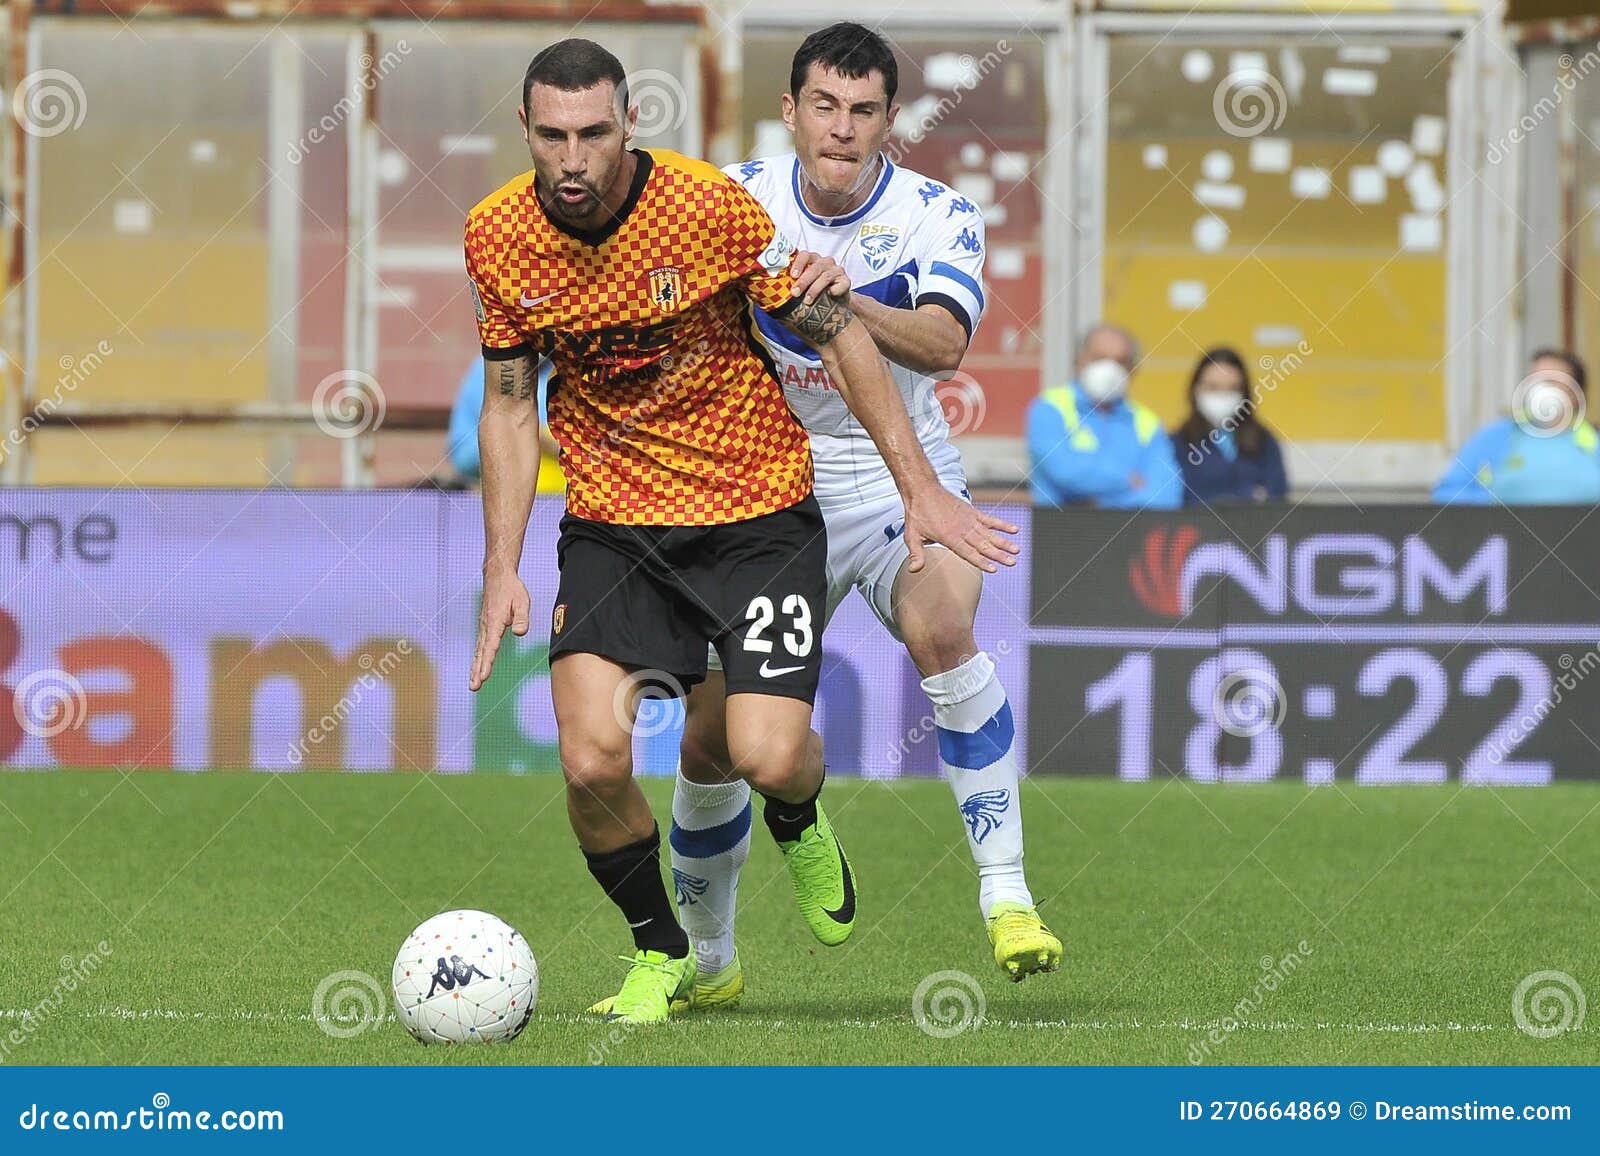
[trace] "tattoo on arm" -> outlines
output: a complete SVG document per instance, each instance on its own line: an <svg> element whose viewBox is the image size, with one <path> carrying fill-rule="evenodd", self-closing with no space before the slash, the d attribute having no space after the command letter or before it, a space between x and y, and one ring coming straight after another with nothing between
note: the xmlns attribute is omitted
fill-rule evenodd
<svg viewBox="0 0 1600 1156"><path fill-rule="evenodd" d="M502 395L530 401L534 395L537 379L536 367L532 359L519 358L497 363L499 389Z"/></svg>
<svg viewBox="0 0 1600 1156"><path fill-rule="evenodd" d="M808 305L800 297L791 302L791 308L779 318L782 324L801 337L817 346L829 344L847 327L854 317L854 313L844 301L825 292L813 303Z"/></svg>

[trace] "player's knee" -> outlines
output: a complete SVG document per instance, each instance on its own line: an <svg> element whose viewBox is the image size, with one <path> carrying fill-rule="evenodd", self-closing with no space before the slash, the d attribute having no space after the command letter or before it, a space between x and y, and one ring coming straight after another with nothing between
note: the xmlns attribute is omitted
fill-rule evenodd
<svg viewBox="0 0 1600 1156"><path fill-rule="evenodd" d="M770 796L789 797L795 794L797 784L805 778L809 769L808 748L812 733L807 731L795 736L768 735L750 749L738 753L735 768L757 791Z"/></svg>
<svg viewBox="0 0 1600 1156"><path fill-rule="evenodd" d="M627 742L584 735L563 735L559 741L563 771L569 788L577 793L603 797L624 789L631 778L632 772L631 748Z"/></svg>
<svg viewBox="0 0 1600 1156"><path fill-rule="evenodd" d="M680 743L680 766L683 773L693 781L714 777L725 780L733 770L725 734L711 728L690 725L685 727Z"/></svg>
<svg viewBox="0 0 1600 1156"><path fill-rule="evenodd" d="M972 658L979 651L970 627L963 623L946 619L921 619L900 622L901 632L914 663L925 676L955 669Z"/></svg>

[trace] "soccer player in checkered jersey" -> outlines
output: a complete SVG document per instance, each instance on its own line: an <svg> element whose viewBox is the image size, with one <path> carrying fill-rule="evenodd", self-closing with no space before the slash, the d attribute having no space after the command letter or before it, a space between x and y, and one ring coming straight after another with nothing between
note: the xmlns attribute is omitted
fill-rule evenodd
<svg viewBox="0 0 1600 1156"><path fill-rule="evenodd" d="M528 630L529 594L517 574L539 466L535 388L539 358L553 360L547 424L559 447L569 489L557 550L561 578L551 618L551 684L570 819L590 871L627 921L636 949L619 992L590 1009L626 1023L658 1022L691 995L698 966L661 875L658 826L632 777L632 728L640 696L664 686L674 693L704 680L708 643L721 659L730 770L766 798L764 818L784 855L799 906L820 935L841 941L854 924L855 891L847 860L819 804L823 768L808 750L826 586L826 542L807 440L749 323L753 305L814 349L880 449L907 501L908 534L945 543L978 566L1013 561L1012 526L977 513L941 486L872 340L845 301L815 284L809 300L796 294L796 250L745 188L713 166L671 152L629 148L635 118L619 61L594 42L569 38L539 52L526 73L519 116L535 167L485 199L468 215L465 250L487 372L480 436L486 540L482 608L469 686L483 688L507 625L519 636Z"/></svg>
<svg viewBox="0 0 1600 1156"><path fill-rule="evenodd" d="M983 309L983 221L976 205L939 182L893 164L881 151L896 114L897 61L883 37L855 23L838 23L809 36L795 54L781 115L794 136L795 152L728 166L786 233L824 260L810 262L801 279L809 292L822 283L850 305L888 359L924 450L949 493L968 499L963 469L935 392L937 379L957 369ZM1025 879L1013 716L992 661L976 643L972 629L982 586L981 571L960 554L934 549L920 559L890 467L842 396L827 364L784 326L758 314L759 335L781 374L790 403L810 434L816 472L815 492L827 526L828 616L855 587L891 634L905 644L932 705L942 767L954 794L979 878L979 903L997 965L1013 980L1059 968L1062 943L1041 921ZM690 1005L705 1009L737 1001L745 985L732 937L737 879L748 848L748 787L735 776L723 689L714 673L690 695L670 840L681 916L694 942L701 972ZM818 739L809 748L814 774L821 773Z"/></svg>

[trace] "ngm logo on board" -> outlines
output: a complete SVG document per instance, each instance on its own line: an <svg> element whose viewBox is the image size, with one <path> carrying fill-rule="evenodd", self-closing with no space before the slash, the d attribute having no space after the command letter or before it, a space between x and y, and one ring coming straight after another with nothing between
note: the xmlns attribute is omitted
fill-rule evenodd
<svg viewBox="0 0 1600 1156"><path fill-rule="evenodd" d="M1337 619L1494 618L1506 615L1511 588L1511 549L1503 533L1487 533L1465 542L1456 534L1435 541L1425 532L1396 535L1359 531L1270 532L1258 539L1206 535L1194 524L1157 525L1129 535L1125 558L1125 579L1136 616L1174 622L1225 616L1230 621L1293 619L1328 621Z"/></svg>

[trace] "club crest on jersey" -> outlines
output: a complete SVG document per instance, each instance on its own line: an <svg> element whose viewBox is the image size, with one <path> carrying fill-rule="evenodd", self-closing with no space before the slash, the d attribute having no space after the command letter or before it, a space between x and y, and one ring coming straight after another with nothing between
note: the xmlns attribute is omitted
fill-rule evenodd
<svg viewBox="0 0 1600 1156"><path fill-rule="evenodd" d="M863 260L875 273L883 269L900 240L900 231L899 227L877 224L863 224L858 235L858 242Z"/></svg>
<svg viewBox="0 0 1600 1156"><path fill-rule="evenodd" d="M681 304L681 286L679 270L675 267L664 267L650 271L648 275L649 290L651 300L658 310L665 313L675 312Z"/></svg>

